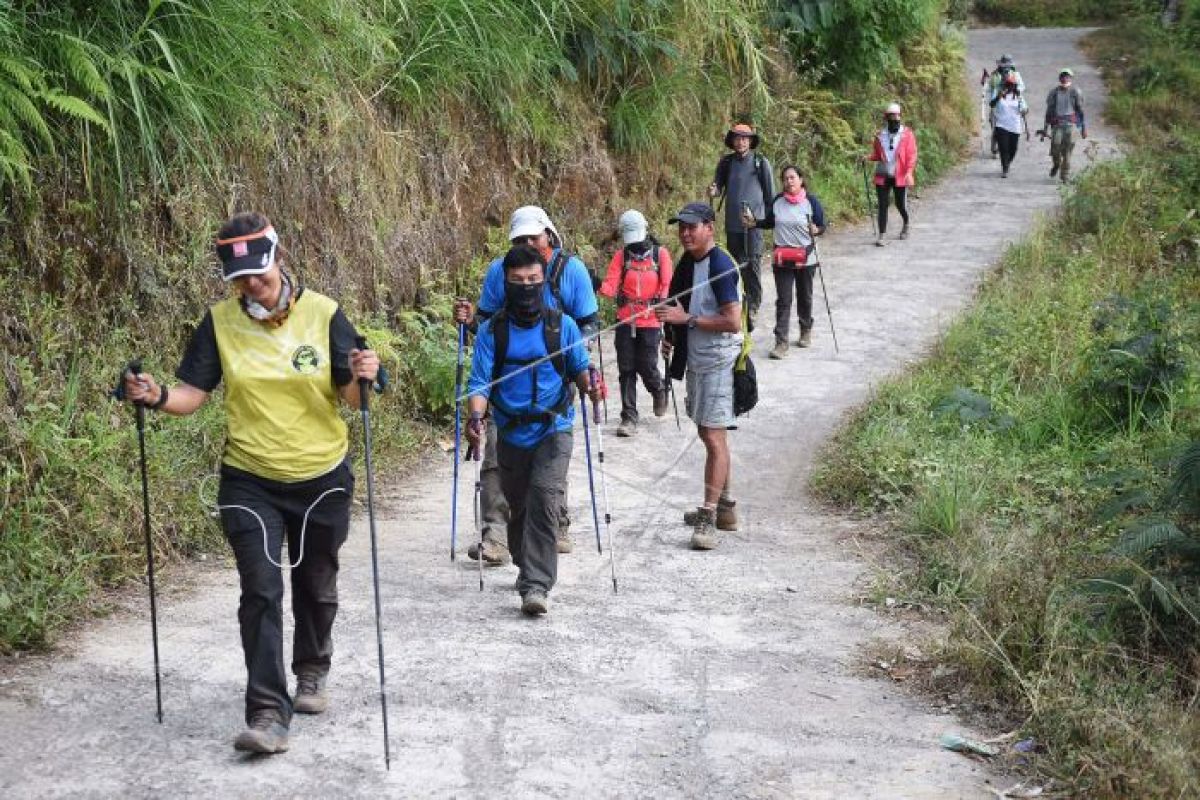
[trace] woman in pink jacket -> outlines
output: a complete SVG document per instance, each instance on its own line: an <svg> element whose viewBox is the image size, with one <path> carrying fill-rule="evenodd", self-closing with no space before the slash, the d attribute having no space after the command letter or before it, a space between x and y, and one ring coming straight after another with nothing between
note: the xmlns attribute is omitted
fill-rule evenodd
<svg viewBox="0 0 1200 800"><path fill-rule="evenodd" d="M647 221L640 212L632 209L622 213L618 224L624 246L613 255L599 294L616 300L619 325L615 336L622 410L617 436L628 437L636 434L639 417L636 402L636 385L639 375L652 398L655 416L663 416L667 410L667 386L658 368L658 361L663 325L649 307L665 298L673 273L671 254L649 235Z"/></svg>
<svg viewBox="0 0 1200 800"><path fill-rule="evenodd" d="M914 185L918 154L916 137L913 131L901 122L902 109L898 103L892 103L884 110L885 125L873 140L873 151L866 161L876 162L874 182L877 194L878 226L878 237L875 245L883 248L888 216L889 194L894 193L895 204L903 222L899 239L907 239L909 234L909 217L906 201L907 189Z"/></svg>

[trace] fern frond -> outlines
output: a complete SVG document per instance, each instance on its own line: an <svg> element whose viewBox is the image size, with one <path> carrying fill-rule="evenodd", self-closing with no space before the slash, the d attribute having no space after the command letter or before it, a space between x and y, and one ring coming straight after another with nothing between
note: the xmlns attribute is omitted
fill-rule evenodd
<svg viewBox="0 0 1200 800"><path fill-rule="evenodd" d="M33 103L30 97L9 84L0 82L0 103L6 105L25 127L34 132L52 151L53 147L53 139L50 129L41 113Z"/></svg>
<svg viewBox="0 0 1200 800"><path fill-rule="evenodd" d="M11 56L0 56L0 69L25 93L32 93L45 84L43 76L33 68L35 66Z"/></svg>
<svg viewBox="0 0 1200 800"><path fill-rule="evenodd" d="M53 32L60 46L60 56L70 75L92 96L100 98L107 98L111 91L109 84L104 78L96 60L103 62L104 54L96 50L95 46L62 30Z"/></svg>
<svg viewBox="0 0 1200 800"><path fill-rule="evenodd" d="M1143 520L1126 531L1114 545L1111 552L1116 555L1135 559L1146 555L1153 550L1170 544L1188 541L1188 537L1172 521L1156 517L1151 517Z"/></svg>
<svg viewBox="0 0 1200 800"><path fill-rule="evenodd" d="M80 98L54 91L50 91L40 94L42 100L57 111L71 117L89 122L108 131L108 121L103 117L89 104Z"/></svg>
<svg viewBox="0 0 1200 800"><path fill-rule="evenodd" d="M1174 497L1185 503L1193 513L1200 514L1200 441L1193 441L1184 451L1176 463L1174 479L1172 483L1171 492Z"/></svg>

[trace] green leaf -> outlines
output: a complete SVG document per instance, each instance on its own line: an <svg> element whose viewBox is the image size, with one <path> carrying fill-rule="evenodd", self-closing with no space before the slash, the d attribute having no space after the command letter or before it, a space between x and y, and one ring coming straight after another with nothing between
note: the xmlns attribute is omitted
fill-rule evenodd
<svg viewBox="0 0 1200 800"><path fill-rule="evenodd" d="M79 98L52 90L40 95L41 99L58 112L74 118L90 122L106 130L109 128L107 120L87 102Z"/></svg>

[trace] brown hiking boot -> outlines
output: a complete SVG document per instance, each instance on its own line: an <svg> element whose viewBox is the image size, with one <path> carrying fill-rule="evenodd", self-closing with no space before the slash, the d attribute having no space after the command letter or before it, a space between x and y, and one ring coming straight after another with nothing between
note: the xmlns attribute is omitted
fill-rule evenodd
<svg viewBox="0 0 1200 800"><path fill-rule="evenodd" d="M511 555L507 545L497 540L489 533L485 533L483 537L483 560L486 565L505 565L511 562ZM467 554L471 560L479 560L480 544L476 542L468 547Z"/></svg>
<svg viewBox="0 0 1200 800"><path fill-rule="evenodd" d="M574 546L573 539L568 528L563 527L558 530L556 538L556 549L558 553L563 554L572 553Z"/></svg>
<svg viewBox="0 0 1200 800"><path fill-rule="evenodd" d="M234 744L235 749L240 751L265 754L279 753L288 751L288 728L281 723L279 712L273 709L263 709L253 713L247 728L236 737Z"/></svg>
<svg viewBox="0 0 1200 800"><path fill-rule="evenodd" d="M787 356L788 350L788 344L786 340L776 341L775 347L769 352L769 358L776 360L782 360Z"/></svg>
<svg viewBox="0 0 1200 800"><path fill-rule="evenodd" d="M661 417L665 416L669 408L669 391L664 387L661 391L653 395L653 412L656 417Z"/></svg>
<svg viewBox="0 0 1200 800"><path fill-rule="evenodd" d="M802 348L807 348L811 346L811 329L803 329L797 342L797 345Z"/></svg>
<svg viewBox="0 0 1200 800"><path fill-rule="evenodd" d="M521 611L528 616L539 616L548 613L548 599L546 593L538 589L531 589L522 596L522 600Z"/></svg>
<svg viewBox="0 0 1200 800"><path fill-rule="evenodd" d="M736 512L736 501L723 501L718 501L716 516L716 528L723 531L738 531L738 520ZM700 509L685 512L683 516L684 524L693 527L697 524L700 516Z"/></svg>
<svg viewBox="0 0 1200 800"><path fill-rule="evenodd" d="M327 710L329 703L328 694L326 690L326 676L312 673L302 673L297 676L297 684L293 704L293 708L296 713L307 714L321 714Z"/></svg>
<svg viewBox="0 0 1200 800"><path fill-rule="evenodd" d="M699 508L690 543L691 548L695 550L710 550L715 548L718 544L715 523L717 514L714 510L706 508Z"/></svg>

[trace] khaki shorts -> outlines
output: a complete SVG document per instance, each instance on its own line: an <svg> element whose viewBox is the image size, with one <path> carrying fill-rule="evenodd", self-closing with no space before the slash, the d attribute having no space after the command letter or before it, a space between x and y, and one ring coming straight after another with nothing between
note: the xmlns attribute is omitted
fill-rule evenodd
<svg viewBox="0 0 1200 800"><path fill-rule="evenodd" d="M685 377L686 395L685 401L686 413L699 427L723 429L735 424L734 406L733 370L731 366L711 372L699 373L688 370Z"/></svg>

